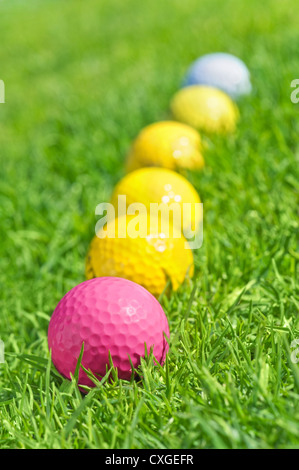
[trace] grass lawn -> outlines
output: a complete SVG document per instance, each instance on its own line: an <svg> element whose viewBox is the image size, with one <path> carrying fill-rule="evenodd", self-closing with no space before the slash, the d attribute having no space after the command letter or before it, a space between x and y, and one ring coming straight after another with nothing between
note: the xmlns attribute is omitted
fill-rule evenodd
<svg viewBox="0 0 299 470"><path fill-rule="evenodd" d="M0 364L0 448L274 448L299 447L299 365L292 362L290 347L292 341L299 338L299 218L299 106L290 101L290 82L298 76L299 9L291 1L271 0L245 2L214 0L208 2L172 0L141 2L137 0L78 0L6 1L0 2L0 77L6 85L6 104L0 104L0 337L5 343L5 363ZM109 199L114 185L124 173L124 158L132 140L144 125L169 117L169 102L180 85L189 63L203 53L225 50L241 57L251 69L254 91L240 103L241 120L236 135L211 139L204 172L188 174L204 202L204 244L195 254L196 278L161 302L169 320L171 333L170 353L163 369L153 369L144 363L142 384L120 381L95 388L84 398L74 384L62 379L50 364L47 343L47 330L50 317L58 301L71 288L84 280L84 259L94 231L96 205Z"/></svg>

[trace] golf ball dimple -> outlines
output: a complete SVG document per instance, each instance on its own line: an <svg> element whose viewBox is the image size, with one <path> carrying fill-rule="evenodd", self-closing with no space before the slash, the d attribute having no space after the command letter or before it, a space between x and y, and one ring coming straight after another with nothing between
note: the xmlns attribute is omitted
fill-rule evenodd
<svg viewBox="0 0 299 470"><path fill-rule="evenodd" d="M218 88L230 95L234 100L250 93L252 88L250 78L250 73L247 67L243 61L234 55L226 53L211 53L198 58L190 67L186 75L183 86L200 85L206 85Z"/></svg>
<svg viewBox="0 0 299 470"><path fill-rule="evenodd" d="M239 116L239 112L237 106L227 94L216 88L208 86L198 85L193 85L181 89L175 94L171 102L171 111L174 118L206 133L215 133L222 134L234 132Z"/></svg>
<svg viewBox="0 0 299 470"><path fill-rule="evenodd" d="M118 196L122 195L126 196L126 201L127 207L133 203L143 203L147 210L150 210L152 202L157 204L164 203L170 208L173 203L179 204L180 217L172 222L182 230L191 228L194 232L197 230L201 221L201 214L196 205L201 203L200 197L191 183L183 176L171 170L165 168L149 167L145 167L134 171L128 174L117 183L111 198L111 202L116 208L118 204ZM186 204L190 204L190 213L186 209Z"/></svg>
<svg viewBox="0 0 299 470"><path fill-rule="evenodd" d="M158 224L152 224L154 218L144 214L139 214L139 222L145 232L145 237L139 236L132 238L129 233L129 225L135 217L126 215L109 221L97 234L91 242L86 259L86 275L87 279L104 276L114 276L131 280L143 286L156 297L159 297L167 285L169 279L174 290L178 289L187 275L192 276L194 268L192 250L186 248L187 240L173 227L169 226L169 234L159 229ZM108 232L112 223L115 230L115 237L107 237L104 232ZM119 228L125 224L125 237L119 236Z"/></svg>
<svg viewBox="0 0 299 470"><path fill-rule="evenodd" d="M204 165L204 158L202 154L202 145L199 133L191 127L185 124L174 121L160 121L147 126L139 133L133 143L127 158L126 167L128 172L133 171L137 168L154 166L167 168L172 170L197 169L201 169Z"/></svg>
<svg viewBox="0 0 299 470"><path fill-rule="evenodd" d="M143 287L129 280L112 277L90 279L73 288L60 300L51 317L48 330L48 343L53 363L61 375L68 379L74 374L81 349L84 342L84 350L81 363L85 368L90 370L100 381L109 369L109 352L114 366L118 371L118 378L129 380L132 375L131 359L134 368L139 368L140 358L145 356L145 344L148 354L153 347L153 355L158 362L163 364L168 350L168 343L165 336L169 337L169 328L167 318L159 302ZM94 386L94 383L80 367L78 385Z"/></svg>

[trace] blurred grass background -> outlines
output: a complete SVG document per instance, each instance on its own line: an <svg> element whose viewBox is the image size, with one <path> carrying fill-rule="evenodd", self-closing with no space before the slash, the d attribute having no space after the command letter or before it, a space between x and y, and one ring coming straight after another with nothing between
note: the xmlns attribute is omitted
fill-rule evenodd
<svg viewBox="0 0 299 470"><path fill-rule="evenodd" d="M299 11L291 1L270 0L245 2L212 0L208 2L170 0L145 2L135 0L85 1L48 0L26 2L11 0L0 2L0 77L6 86L6 103L0 105L0 214L1 232L0 255L0 336L6 347L6 365L0 365L0 446L146 447L157 446L174 447L268 447L298 445L298 369L288 362L290 341L298 335L298 277L299 107L290 102L290 83L298 74ZM180 346L173 347L169 368L171 379L178 387L166 407L160 378L155 376L161 397L154 386L141 401L142 391L128 388L126 398L114 404L116 391L108 388L94 396L88 416L80 416L66 435L61 432L82 399L74 391L68 392L69 408L58 412L59 382L53 371L51 389L46 387L47 329L49 318L59 299L73 286L84 280L84 259L96 222L94 211L97 204L109 199L113 186L124 173L124 159L132 140L144 125L169 117L169 101L179 87L189 63L202 54L216 51L231 52L244 60L252 73L253 93L240 104L241 119L237 133L227 138L215 137L206 158L207 165L203 173L189 175L204 203L204 246L196 255L198 289L189 312L190 287L185 286L163 303L173 333L182 331ZM60 419L48 415L40 404L44 392ZM40 366L24 363L24 354L40 356ZM159 403L165 410L160 419L148 412ZM127 407L137 412L133 433ZM29 410L36 421L24 428ZM98 400L106 403L107 415L98 409ZM93 428L93 417L103 422L97 432ZM118 408L113 417L105 400ZM223 382L230 393L230 398L223 398ZM112 423L116 427L115 434L108 433ZM187 310L188 322L181 322ZM240 412L245 405L249 415Z"/></svg>

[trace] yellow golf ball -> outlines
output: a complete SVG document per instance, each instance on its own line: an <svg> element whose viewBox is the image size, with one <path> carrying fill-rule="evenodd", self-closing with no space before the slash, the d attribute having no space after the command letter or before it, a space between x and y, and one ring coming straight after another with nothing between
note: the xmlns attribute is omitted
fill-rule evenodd
<svg viewBox="0 0 299 470"><path fill-rule="evenodd" d="M204 159L202 153L202 147L200 135L195 129L185 124L173 121L163 121L154 123L144 128L135 139L128 155L126 165L128 173L129 172L142 167L154 166L167 168L172 170L189 169L201 169L204 165Z"/></svg>
<svg viewBox="0 0 299 470"><path fill-rule="evenodd" d="M194 85L183 88L174 95L171 104L171 110L174 118L195 128L203 131L207 133L229 133L234 131L239 117L239 112L236 105L229 96L222 91L213 87L198 85Z"/></svg>
<svg viewBox="0 0 299 470"><path fill-rule="evenodd" d="M86 260L86 275L87 279L104 276L111 276L125 278L135 282L143 286L158 298L165 288L169 279L174 290L176 291L187 275L192 276L194 267L192 251L186 247L188 244L180 232L173 228L173 236L166 236L163 232L153 229L148 216L141 215L139 219L139 225L145 229L145 236L139 236L132 238L136 216L124 216L111 220L99 230L91 242ZM119 228L123 236L118 236ZM113 236L104 236L108 233Z"/></svg>
<svg viewBox="0 0 299 470"><path fill-rule="evenodd" d="M116 185L111 198L111 203L117 208L119 196L126 196L126 207L133 203L142 203L149 212L152 203L168 205L170 215L177 218L171 222L186 233L190 229L195 232L198 228L201 221L202 216L199 205L201 202L199 195L191 183L183 176L169 169L154 167L146 167L134 171L128 174ZM171 208L176 209L170 213Z"/></svg>

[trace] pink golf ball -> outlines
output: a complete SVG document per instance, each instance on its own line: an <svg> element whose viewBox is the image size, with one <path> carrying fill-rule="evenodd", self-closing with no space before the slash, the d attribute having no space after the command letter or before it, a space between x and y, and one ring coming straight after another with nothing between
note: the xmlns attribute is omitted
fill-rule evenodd
<svg viewBox="0 0 299 470"><path fill-rule="evenodd" d="M135 369L139 366L141 357L145 356L145 343L149 354L152 346L154 356L159 363L163 364L169 347L164 332L169 338L169 328L167 318L159 302L143 287L129 280L111 277L103 277L89 280L78 285L69 291L60 301L54 311L49 323L48 336L48 346L51 351L53 363L58 371L65 377L70 379L70 373L74 374L83 341L84 349L81 363L86 369L90 369L99 380L106 374L106 365L109 369L109 350L113 361L113 365L118 369L118 378L130 380L132 372L129 356ZM95 385L80 367L78 384L93 387Z"/></svg>

